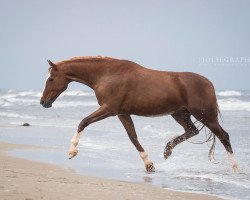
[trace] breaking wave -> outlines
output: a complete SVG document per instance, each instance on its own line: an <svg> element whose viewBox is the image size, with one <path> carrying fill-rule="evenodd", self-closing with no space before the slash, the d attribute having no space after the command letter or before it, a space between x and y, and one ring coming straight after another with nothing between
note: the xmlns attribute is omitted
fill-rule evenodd
<svg viewBox="0 0 250 200"><path fill-rule="evenodd" d="M224 90L226 91L222 91L215 93L219 96L226 97L237 96L241 96L244 94L240 91L228 90Z"/></svg>
<svg viewBox="0 0 250 200"><path fill-rule="evenodd" d="M221 110L230 111L250 111L250 102L248 101L243 101L239 99L235 98L229 98L225 99L219 99L218 101L219 107Z"/></svg>
<svg viewBox="0 0 250 200"><path fill-rule="evenodd" d="M8 99L18 97L41 97L41 95L42 93L38 91L31 91L33 90L25 91L14 92L10 90L7 93L1 94L0 98L1 96L1 98Z"/></svg>
<svg viewBox="0 0 250 200"><path fill-rule="evenodd" d="M42 93L43 92L30 90L26 91L14 91L10 90L8 91L0 92L0 106L3 107L18 106L22 105L29 106L39 106L39 103ZM85 96L86 97L94 97L94 93L92 92L86 92L79 90L70 90L61 94L57 101L55 102L53 106L58 108L63 107L67 107L88 106L96 106L98 105L96 101L95 100L91 101L77 101L73 99L72 98ZM71 98L69 102L69 100L63 100L62 97L67 97L67 96Z"/></svg>
<svg viewBox="0 0 250 200"><path fill-rule="evenodd" d="M80 101L56 101L53 105L53 107L58 108L72 107L83 106L98 106L98 103L93 101L94 102L90 101L88 102Z"/></svg>
<svg viewBox="0 0 250 200"><path fill-rule="evenodd" d="M40 91L29 90L27 91L19 91L17 92L10 90L6 92L3 92L5 93L0 95L1 98L10 99L8 98L23 97L36 97L40 98L42 96L42 92ZM76 89L78 90L71 90L63 92L60 96L94 96L94 93L92 92L86 92Z"/></svg>
<svg viewBox="0 0 250 200"><path fill-rule="evenodd" d="M92 92L85 92L81 90L68 90L70 91L65 91L65 92L60 95L62 96L94 96L94 93Z"/></svg>
<svg viewBox="0 0 250 200"><path fill-rule="evenodd" d="M36 119L36 117L35 116L25 115L21 115L16 113L8 112L0 112L0 116L3 117L15 118L30 119Z"/></svg>
<svg viewBox="0 0 250 200"><path fill-rule="evenodd" d="M220 91L216 92L218 99L218 103L221 110L230 111L250 111L250 93L241 91L231 90L226 90L224 91ZM27 106L39 106L39 100L43 92L34 90L22 91L14 91L10 90L8 91L0 91L0 107L7 107L24 105ZM66 91L61 94L60 98L53 104L53 107L58 108L70 107L85 106L85 107L90 106L98 106L98 104L95 97L94 92L88 91L84 91L77 89L73 90ZM81 99L76 97L90 97L87 99Z"/></svg>

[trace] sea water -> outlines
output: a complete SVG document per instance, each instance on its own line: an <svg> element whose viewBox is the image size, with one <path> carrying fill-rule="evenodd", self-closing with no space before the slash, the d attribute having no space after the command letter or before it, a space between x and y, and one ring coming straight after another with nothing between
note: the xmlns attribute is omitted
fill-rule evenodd
<svg viewBox="0 0 250 200"><path fill-rule="evenodd" d="M224 148L217 139L214 164L207 159L211 143L192 144L206 140L205 130L198 135L179 145L174 149L172 155L165 161L163 157L163 151L167 142L174 137L183 133L182 127L169 116L151 118L132 116L140 142L149 155L149 158L155 163L156 173L147 173L137 151L130 141L125 131L117 117L112 117L90 125L83 133L78 147L79 151L78 155L71 160L66 159L71 138L75 132L80 121L99 107L93 91L70 90L63 93L57 100L50 109L45 109L38 103L41 96L41 91L22 91L0 90L0 141L24 144L32 144L50 147L36 150L15 150L10 153L20 157L57 164L63 167L69 168L77 173L93 176L148 184L170 189L203 193L220 196L230 199L250 199L250 91L217 91L218 102L223 118L221 124L229 134L236 159L240 167L240 173L233 173ZM23 122L28 122L32 127L20 127Z"/></svg>

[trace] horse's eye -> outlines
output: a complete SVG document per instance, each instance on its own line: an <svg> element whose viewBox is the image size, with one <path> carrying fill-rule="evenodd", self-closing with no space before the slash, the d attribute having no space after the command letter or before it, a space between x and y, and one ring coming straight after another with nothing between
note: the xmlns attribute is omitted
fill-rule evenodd
<svg viewBox="0 0 250 200"><path fill-rule="evenodd" d="M52 78L47 79L50 81L51 81L55 80Z"/></svg>

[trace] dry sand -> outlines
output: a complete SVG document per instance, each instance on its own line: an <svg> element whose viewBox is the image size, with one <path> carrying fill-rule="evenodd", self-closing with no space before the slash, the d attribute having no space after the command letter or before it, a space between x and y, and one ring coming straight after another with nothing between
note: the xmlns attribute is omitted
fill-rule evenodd
<svg viewBox="0 0 250 200"><path fill-rule="evenodd" d="M12 157L7 155L6 151L13 149L28 148L37 148L32 146L3 143L0 143L0 200L10 199L27 200L47 199L56 200L65 199L69 200L73 199L76 200L80 199L111 200L152 200L199 200L217 200L218 198L211 196L189 193L179 192L138 184L129 183L120 181L108 180L97 178L89 177L72 173L68 170L53 165Z"/></svg>

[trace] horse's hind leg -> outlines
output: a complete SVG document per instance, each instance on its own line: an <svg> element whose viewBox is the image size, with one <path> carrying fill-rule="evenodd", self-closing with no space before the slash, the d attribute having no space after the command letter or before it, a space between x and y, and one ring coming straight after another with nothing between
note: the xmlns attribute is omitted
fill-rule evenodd
<svg viewBox="0 0 250 200"><path fill-rule="evenodd" d="M198 134L199 132L199 131L195 126L191 120L191 116L190 112L186 109L181 109L172 114L171 116L184 128L185 132L185 133L175 138L169 142L167 144L164 151L164 158L167 159L171 154L174 147L184 141Z"/></svg>
<svg viewBox="0 0 250 200"><path fill-rule="evenodd" d="M231 160L233 170L235 171L239 171L239 168L237 163L234 157L233 152L230 141L229 135L220 125L216 117L214 120L206 121L204 121L204 123L211 131L211 132L215 134L221 142L225 148L227 152L230 162Z"/></svg>
<svg viewBox="0 0 250 200"><path fill-rule="evenodd" d="M137 137L132 119L131 119L130 115L118 115L118 117L122 123L127 132L128 135L131 141L134 145L138 151L145 165L145 167L148 172L152 172L156 170L155 169L153 163L148 159L148 155L144 150L142 146L140 144Z"/></svg>

